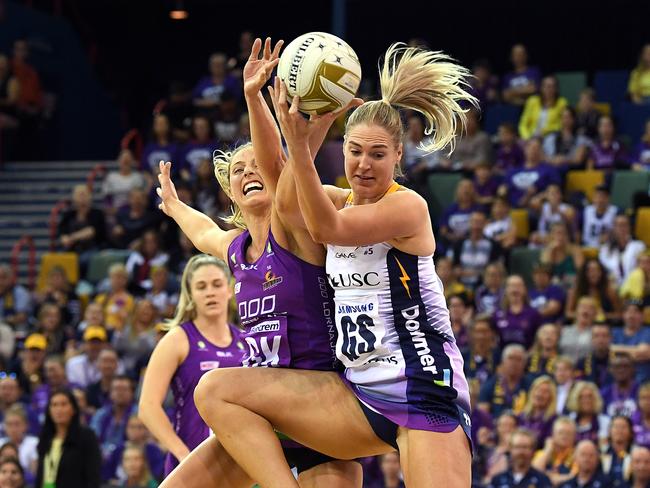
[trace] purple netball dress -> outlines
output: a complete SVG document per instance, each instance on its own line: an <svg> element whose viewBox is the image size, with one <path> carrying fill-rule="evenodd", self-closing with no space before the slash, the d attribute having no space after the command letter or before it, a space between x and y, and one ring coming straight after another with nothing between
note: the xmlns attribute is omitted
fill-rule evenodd
<svg viewBox="0 0 650 488"><path fill-rule="evenodd" d="M172 379L171 387L175 405L174 416L172 421L175 433L179 436L191 451L207 438L210 434L209 428L201 418L196 408L193 396L195 388L203 374L213 369L220 368L241 366L245 351L241 336L241 331L230 324L233 341L226 347L218 347L207 340L192 322L186 322L180 325L187 335L189 346L189 352L186 358L178 367ZM169 452L165 460L165 477L178 465L178 460Z"/></svg>
<svg viewBox="0 0 650 488"><path fill-rule="evenodd" d="M334 349L336 338L331 290L328 286L324 268L303 261L279 246L270 231L263 255L251 264L246 261L246 249L251 240L250 233L245 231L234 239L228 249L228 262L235 279L235 295L244 332L243 339L249 348L243 363L244 367L284 367L302 369L330 371L334 369L335 359Z"/></svg>

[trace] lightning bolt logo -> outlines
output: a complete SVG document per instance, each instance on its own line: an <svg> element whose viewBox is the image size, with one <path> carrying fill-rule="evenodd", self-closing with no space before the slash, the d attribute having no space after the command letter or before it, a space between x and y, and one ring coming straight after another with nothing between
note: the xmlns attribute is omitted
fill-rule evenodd
<svg viewBox="0 0 650 488"><path fill-rule="evenodd" d="M410 299L411 297L410 290L407 282L411 280L411 279L406 272L406 271L396 256L395 259L400 269L402 274L400 278L400 280L405 288L409 297Z"/></svg>

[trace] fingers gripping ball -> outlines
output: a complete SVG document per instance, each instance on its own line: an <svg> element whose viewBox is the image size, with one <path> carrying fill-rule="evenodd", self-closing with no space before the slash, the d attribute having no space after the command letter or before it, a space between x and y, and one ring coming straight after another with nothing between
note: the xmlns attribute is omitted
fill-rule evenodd
<svg viewBox="0 0 650 488"><path fill-rule="evenodd" d="M361 68L357 55L346 42L331 34L319 32L311 32L298 37L287 46L280 58L278 69L278 76L286 85L290 101L296 95L300 97L299 111L310 115L327 113L346 107L355 96L361 80Z"/></svg>

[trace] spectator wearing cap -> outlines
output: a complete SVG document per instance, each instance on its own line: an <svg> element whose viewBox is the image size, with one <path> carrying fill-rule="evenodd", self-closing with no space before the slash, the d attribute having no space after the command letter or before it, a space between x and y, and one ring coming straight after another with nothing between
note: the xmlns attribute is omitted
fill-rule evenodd
<svg viewBox="0 0 650 488"><path fill-rule="evenodd" d="M510 452L510 457L509 468L505 471L494 476L488 486L488 488L520 488L532 486L538 488L550 488L553 486L550 480L542 471L535 468L532 463L533 457L535 453L536 439L534 434L526 429L517 429L510 438L509 448Z"/></svg>
<svg viewBox="0 0 650 488"><path fill-rule="evenodd" d="M109 267L109 279L110 289L105 293L101 293L95 297L95 302L99 304L103 307L106 328L111 331L120 330L124 328L134 310L135 304L135 300L132 294L128 292L127 288L128 282L128 272L124 265L117 263Z"/></svg>
<svg viewBox="0 0 650 488"><path fill-rule="evenodd" d="M107 343L108 337L105 329L98 326L88 326L84 332L83 337L83 353L69 359L66 364L66 374L69 381L78 385L84 388L100 379L100 375L96 363L99 354Z"/></svg>
<svg viewBox="0 0 650 488"><path fill-rule="evenodd" d="M600 472L600 458L597 444L590 440L581 440L577 445L575 451L575 458L577 469L577 473L574 477L560 485L560 488L606 488L614 486L613 481L608 477Z"/></svg>
<svg viewBox="0 0 650 488"><path fill-rule="evenodd" d="M92 418L90 426L98 437L102 454L102 458L103 462L108 461L115 450L123 446L126 439L126 428L129 417L134 413L136 405L134 401L134 386L132 380L126 376L115 376L112 381L110 389L109 402L99 409Z"/></svg>
<svg viewBox="0 0 650 488"><path fill-rule="evenodd" d="M24 329L27 325L27 321L32 309L32 300L28 291L23 286L14 283L15 276L9 265L0 262L0 321L4 322L16 329Z"/></svg>
<svg viewBox="0 0 650 488"><path fill-rule="evenodd" d="M592 382L601 388L613 381L610 371L610 362L614 356L614 354L611 348L612 337L610 328L608 324L594 324L592 327L592 338L591 349L586 356L577 362L577 377Z"/></svg>
<svg viewBox="0 0 650 488"><path fill-rule="evenodd" d="M650 448L650 382L646 382L640 386L637 399L638 409L632 417L633 426L635 437L635 444Z"/></svg>
<svg viewBox="0 0 650 488"><path fill-rule="evenodd" d="M625 303L623 315L623 327L614 329L612 334L613 336L613 343L612 350L616 353L620 353L629 354L635 364L637 382L641 383L650 380L650 327L643 325L643 315L641 303L637 301L630 300Z"/></svg>
<svg viewBox="0 0 650 488"><path fill-rule="evenodd" d="M35 476L37 466L38 458L36 450L38 443L38 437L28 434L28 422L27 413L23 406L19 404L14 404L6 411L3 422L4 426L4 432L6 437L0 438L0 445L10 442L18 447L19 455L19 461L25 472L27 482L31 483Z"/></svg>
<svg viewBox="0 0 650 488"><path fill-rule="evenodd" d="M524 109L519 122L519 132L522 139L527 140L535 136L545 136L562 128L562 112L567 106L567 100L563 97L559 96L559 89L557 79L553 76L547 76L542 79L540 93L539 95L533 95L528 98L525 103Z"/></svg>
<svg viewBox="0 0 650 488"><path fill-rule="evenodd" d="M632 239L630 219L625 215L619 215L615 217L610 239L605 244L600 247L599 258L601 262L619 287L627 278L634 269L637 263L638 255L646 249L645 243Z"/></svg>
<svg viewBox="0 0 650 488"><path fill-rule="evenodd" d="M508 409L518 414L522 411L526 403L528 390L530 385L530 378L525 374L526 364L526 350L520 344L510 344L504 348L500 364L495 374L483 384L480 391L478 407L488 412L495 418Z"/></svg>
<svg viewBox="0 0 650 488"><path fill-rule="evenodd" d="M581 227L582 245L587 247L598 248L607 240L614 225L615 219L619 212L619 208L610 203L610 195L608 187L604 185L600 185L595 188L592 199L592 203L583 209L581 217Z"/></svg>
<svg viewBox="0 0 650 488"><path fill-rule="evenodd" d="M111 347L107 345L99 354L97 364L100 375L100 380L91 384L86 389L86 396L88 404L95 409L103 407L109 400L110 392L110 388L113 378L117 375L119 366L119 358L117 352Z"/></svg>
<svg viewBox="0 0 650 488"><path fill-rule="evenodd" d="M19 382L23 391L29 396L42 382L43 378L43 367L48 343L46 337L40 333L33 333L28 336L23 345L23 349L11 364L10 370L16 373Z"/></svg>
<svg viewBox="0 0 650 488"><path fill-rule="evenodd" d="M576 319L574 324L562 329L560 341L560 350L562 354L578 360L587 356L591 349L592 333L592 328L598 311L595 300L589 296L583 296L578 302L576 310Z"/></svg>
<svg viewBox="0 0 650 488"><path fill-rule="evenodd" d="M638 390L638 384L635 380L635 374L634 363L631 357L627 354L618 354L610 363L611 373L614 379L613 383L606 385L601 389L601 393L605 406L605 412L611 417L618 415L622 415L630 417L638 410L636 401Z"/></svg>
<svg viewBox="0 0 650 488"><path fill-rule="evenodd" d="M31 395L31 406L33 410L39 417L39 422L42 424L44 420L48 401L52 391L59 389L66 388L72 389L75 385L69 382L66 376L65 361L63 357L59 355L47 356L44 362L44 374L45 382L36 388Z"/></svg>
<svg viewBox="0 0 650 488"><path fill-rule="evenodd" d="M552 266L548 264L538 263L533 267L533 285L529 291L529 295L530 305L538 311L544 321L549 322L557 322L563 319L563 313L566 295L563 289L559 286L552 283Z"/></svg>

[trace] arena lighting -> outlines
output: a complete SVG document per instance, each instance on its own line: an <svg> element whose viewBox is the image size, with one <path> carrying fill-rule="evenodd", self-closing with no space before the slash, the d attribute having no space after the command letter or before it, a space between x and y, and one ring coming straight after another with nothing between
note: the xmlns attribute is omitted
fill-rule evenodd
<svg viewBox="0 0 650 488"><path fill-rule="evenodd" d="M188 18L188 12L185 8L182 0L177 0L174 6L169 14L170 18L174 20L183 20Z"/></svg>

